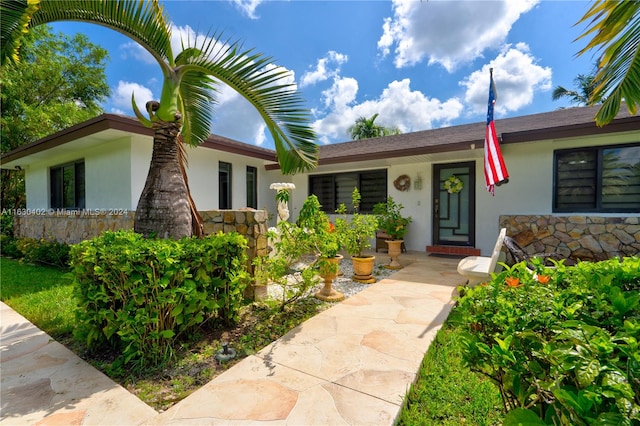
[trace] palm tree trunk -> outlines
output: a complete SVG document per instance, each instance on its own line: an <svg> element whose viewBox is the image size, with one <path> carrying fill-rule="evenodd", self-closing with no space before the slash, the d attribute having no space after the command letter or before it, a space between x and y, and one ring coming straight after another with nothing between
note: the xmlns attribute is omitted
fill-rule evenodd
<svg viewBox="0 0 640 426"><path fill-rule="evenodd" d="M180 123L159 121L154 124L154 134L153 151L148 176L137 207L134 223L134 231L142 234L146 237L153 237L178 239L183 237L192 236L192 216L188 198L188 193L179 162L178 143L177 139L180 129Z"/></svg>

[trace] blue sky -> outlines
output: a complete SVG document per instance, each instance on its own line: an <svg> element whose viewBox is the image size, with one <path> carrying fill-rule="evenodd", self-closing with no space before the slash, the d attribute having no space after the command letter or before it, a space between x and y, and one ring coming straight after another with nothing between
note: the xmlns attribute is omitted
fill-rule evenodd
<svg viewBox="0 0 640 426"><path fill-rule="evenodd" d="M224 32L224 37L242 41L244 46L274 58L276 64L290 71L312 114L319 143L335 143L349 140L347 129L358 117L379 114L376 123L387 126L398 126L404 133L485 120L490 68L493 68L498 97L495 112L497 118L525 115L570 106L566 101L551 101L551 91L558 85L573 89L575 76L591 72L594 60L591 53L576 58L576 52L586 44L585 40L574 41L585 26L574 26L590 6L588 1L542 1L530 0L480 1L403 1L273 1L249 0L188 1L171 0L162 3L173 25L174 47L180 46L180 36ZM53 29L67 33L82 32L110 52L107 76L113 95L103 104L106 112L133 115L130 101L133 90L141 108L149 99L160 99L161 75L158 65L132 41L113 31L93 25L73 23L56 23ZM228 88L221 91L212 132L244 142L272 148L272 143L260 118L247 102Z"/></svg>

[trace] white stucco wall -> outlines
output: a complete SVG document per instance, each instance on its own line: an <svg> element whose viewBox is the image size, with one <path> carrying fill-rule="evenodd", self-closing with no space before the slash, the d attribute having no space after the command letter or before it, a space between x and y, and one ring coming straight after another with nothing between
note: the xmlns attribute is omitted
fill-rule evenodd
<svg viewBox="0 0 640 426"><path fill-rule="evenodd" d="M130 158L130 138L123 138L105 143L85 153L85 187L86 207L93 209L122 209L129 210L131 206L129 201L131 197L131 170L129 166Z"/></svg>
<svg viewBox="0 0 640 426"><path fill-rule="evenodd" d="M387 169L387 193L404 206L404 214L413 218L405 240L407 249L421 251L433 244L432 227L432 183L433 165L455 162L476 161L476 247L487 255L492 249L499 231L499 215L515 215L552 214L553 172L553 151L559 149L639 142L640 132L617 133L619 134L502 145L502 149L510 176L510 183L497 187L493 198L485 189L483 171L483 151L479 149L417 157L408 157L361 163L340 164L320 167L310 174L318 174L377 169ZM120 136L101 144L94 143L90 149L73 149L69 146L58 151L53 150L26 169L27 209L45 209L49 207L49 167L85 158L87 208L125 208L134 211L145 182L151 157L152 141L150 137L138 135ZM258 171L258 208L266 208L271 214L275 213L275 192L269 189L270 184L276 182L293 182L297 188L292 191L290 204L291 220L295 220L308 192L309 173L283 177L279 171L266 171L262 160L201 148L189 149L189 164L188 175L193 197L199 210L214 210L218 208L218 161L231 162L233 173L233 209L246 207L246 165L255 166ZM393 180L404 173L412 179L411 190L404 192L395 190ZM413 184L419 175L422 179L422 189L416 189ZM622 216L640 216L640 213L626 214ZM609 216L621 216L612 212Z"/></svg>
<svg viewBox="0 0 640 426"><path fill-rule="evenodd" d="M640 132L630 132L611 135L582 137L526 143L508 144L502 146L502 150L510 176L509 183L496 188L494 197L487 191L484 184L483 163L483 151L479 149L460 152L450 155L456 159L448 160L440 156L432 161L420 161L411 157L392 159L393 163L376 167L372 165L369 169L388 169L388 194L404 206L403 213L413 219L404 242L409 250L425 251L427 245L433 245L432 224L432 187L433 165L454 162L476 161L476 247L480 249L483 255L488 255L492 250L499 231L499 215L504 214L552 214L553 182L553 150L627 143L640 141ZM292 217L296 217L308 193L308 175L299 175L292 180L297 185L292 198ZM355 163L348 165L336 165L319 167L314 174L334 173L367 169L359 167ZM395 189L393 182L397 177L405 174L411 177L412 182L410 191L402 192ZM609 214L593 213L598 216L640 216L640 213ZM414 183L419 174L422 179L422 189L418 190L414 188Z"/></svg>

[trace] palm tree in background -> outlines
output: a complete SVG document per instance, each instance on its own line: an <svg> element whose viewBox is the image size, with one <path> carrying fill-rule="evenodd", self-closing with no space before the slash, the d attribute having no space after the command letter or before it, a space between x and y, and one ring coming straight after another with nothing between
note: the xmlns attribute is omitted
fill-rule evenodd
<svg viewBox="0 0 640 426"><path fill-rule="evenodd" d="M84 1L80 0L0 0L1 61L17 61L22 36L32 27L57 21L78 21L98 24L115 30L134 40L153 56L161 68L164 76L160 100L146 103L146 115L138 108L132 95L133 109L140 123L154 130L152 158L146 183L138 204L135 217L134 230L147 236L176 238L202 234L202 223L189 192L185 169L185 144L196 147L209 136L214 108L220 83L227 84L251 103L261 115L274 140L278 162L284 175L313 169L317 164L318 150L310 123L311 117L294 85L286 82L290 73L274 64L270 58L243 48L237 41L222 40L218 34L209 34L200 41L182 40L182 51L175 53L171 45L171 24L157 0Z"/></svg>
<svg viewBox="0 0 640 426"><path fill-rule="evenodd" d="M569 90L562 86L556 86L552 94L552 100L556 101L562 98L568 98L570 103L582 106L590 105L592 96L594 89L594 79L595 71L594 74L584 75L586 74L579 74L574 80L574 85L577 90Z"/></svg>
<svg viewBox="0 0 640 426"><path fill-rule="evenodd" d="M631 114L635 114L640 103L640 1L618 1L596 0L577 24L582 24L588 21L588 26L578 40L592 35L591 41L577 55L581 55L594 49L600 53L597 64L597 71L594 77L594 88L590 96L590 104L595 104L606 98L596 116L596 123L600 126L608 124L617 114L623 100Z"/></svg>
<svg viewBox="0 0 640 426"><path fill-rule="evenodd" d="M371 118L361 117L357 119L354 125L350 126L348 130L352 139L355 140L379 137L384 136L399 134L401 133L397 127L389 128L374 123L379 114L375 113Z"/></svg>

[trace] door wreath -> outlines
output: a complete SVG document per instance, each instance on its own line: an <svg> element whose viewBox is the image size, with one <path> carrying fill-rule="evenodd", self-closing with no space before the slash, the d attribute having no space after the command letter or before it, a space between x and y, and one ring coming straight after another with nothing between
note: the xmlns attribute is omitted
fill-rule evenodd
<svg viewBox="0 0 640 426"><path fill-rule="evenodd" d="M463 188L463 184L461 180L456 176L455 175L451 175L445 180L444 185L445 191L446 189L448 193L453 194L460 192Z"/></svg>
<svg viewBox="0 0 640 426"><path fill-rule="evenodd" d="M411 181L409 176L407 175L401 175L394 181L394 185L396 189L403 192L409 190Z"/></svg>

